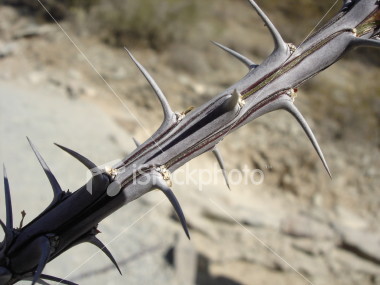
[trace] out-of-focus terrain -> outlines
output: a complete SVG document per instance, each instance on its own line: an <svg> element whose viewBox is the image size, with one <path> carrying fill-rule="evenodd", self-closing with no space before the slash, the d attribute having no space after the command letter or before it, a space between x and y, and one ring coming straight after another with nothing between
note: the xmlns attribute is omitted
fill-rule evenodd
<svg viewBox="0 0 380 285"><path fill-rule="evenodd" d="M296 103L308 121L320 143L333 175L330 179L299 125L286 112L276 112L260 118L227 137L219 147L229 170L261 169L265 176L263 184L232 183L232 192L227 189L222 178L207 185L199 185L197 179L173 187L188 220L192 239L187 241L169 204L158 192L153 192L123 208L100 224L100 236L120 263L124 276L118 276L107 260L92 247L84 245L69 251L49 264L45 272L85 284L309 284L380 284L380 119L379 54L378 50L362 49L350 53L342 60L306 83L299 89ZM26 223L39 213L51 199L48 184L25 139L27 135L34 141L64 188L75 189L85 182L85 169L51 144L57 142L72 148L101 164L123 157L133 149L132 136L143 142L155 131L162 119L162 111L148 84L128 57L123 47L128 47L158 82L174 110L181 111L190 106L199 106L245 75L246 68L211 44L209 40L218 41L250 57L259 64L273 49L270 34L249 5L244 0L198 1L165 0L161 1L40 1L59 23L54 23L38 1L22 0L5 0L0 6L0 130L1 144L0 161L6 164L11 184L16 217L23 208L27 212ZM258 1L288 41L299 45L335 1L274 1ZM188 171L214 168L216 163L211 155L206 154L188 163Z"/></svg>

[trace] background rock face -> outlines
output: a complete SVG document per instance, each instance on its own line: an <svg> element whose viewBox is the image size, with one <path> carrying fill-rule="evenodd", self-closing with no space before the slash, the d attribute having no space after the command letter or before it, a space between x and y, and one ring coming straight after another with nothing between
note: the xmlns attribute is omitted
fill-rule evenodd
<svg viewBox="0 0 380 285"><path fill-rule="evenodd" d="M48 265L45 272L84 284L236 284L351 284L380 284L380 210L380 126L379 52L362 49L354 52L301 87L296 102L316 134L333 174L333 180L329 179L302 130L286 113L278 112L264 116L227 137L219 147L229 171L261 169L265 178L259 186L245 180L231 184L232 191L228 191L222 177L206 183L201 179L207 169L217 168L213 157L207 154L190 162L178 176L178 182L173 187L187 217L192 238L188 242L169 204L160 193L154 191L123 208L100 224L100 237L117 259L124 274L119 276L107 259L90 246L83 245L69 251ZM174 109L178 111L204 103L245 74L245 68L211 45L210 38L246 54L259 64L270 52L272 45L269 33L245 1L136 1L46 1L45 5L83 54L73 44L56 24L52 22L36 1L6 1L0 4L0 128L1 145L0 160L6 164L11 185L15 219L21 219L21 210L27 211L25 223L33 219L50 201L52 194L47 181L24 136L29 136L41 152L63 187L73 191L86 182L86 172L77 162L53 146L53 141L72 148L101 164L107 164L128 154L134 148L132 136L143 142L158 127L162 119L162 112L148 85L126 55L123 46L128 46L162 87ZM287 40L299 44L335 1L274 1L259 1Z"/></svg>

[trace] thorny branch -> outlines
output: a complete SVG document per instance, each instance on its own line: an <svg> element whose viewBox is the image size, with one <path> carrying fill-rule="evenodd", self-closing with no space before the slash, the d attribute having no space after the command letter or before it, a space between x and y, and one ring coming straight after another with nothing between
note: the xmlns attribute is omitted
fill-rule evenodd
<svg viewBox="0 0 380 285"><path fill-rule="evenodd" d="M110 169L100 169L88 159L72 150L62 146L56 145L77 159L91 171L93 176L89 182L73 193L64 192L35 146L29 142L48 178L53 190L54 198L49 206L29 224L17 229L13 227L12 211L10 189L6 172L4 166L4 182L6 209L6 223L0 222L6 236L0 246L0 284L14 284L21 280L32 280L32 284L46 280L58 281L65 285L74 283L41 273L47 263L75 245L86 242L93 244L102 250L110 259L119 271L119 267L109 251L96 237L98 223L121 207L154 189L160 189L170 201L178 215L187 236L190 237L183 212L171 188L170 174L185 163L197 156L208 151L214 151L222 168L223 161L215 148L229 133L257 118L272 111L283 109L292 114L304 130L330 176L330 171L320 148L311 130L302 115L294 104L294 99L297 88L304 82L334 63L348 51L358 47L380 47L379 33L380 23L379 0L345 0L339 13L326 24L297 47L290 43L286 43L269 19L253 0L248 1L268 28L274 40L274 51L259 66L246 57L220 44L216 44L247 66L248 72L246 76L200 107L180 113L175 113L171 108L164 94L153 79L140 63L128 52L132 59L151 85L161 104L164 114L164 121L156 132L145 142L137 145L137 149ZM135 172L133 165L139 165L139 171Z"/></svg>

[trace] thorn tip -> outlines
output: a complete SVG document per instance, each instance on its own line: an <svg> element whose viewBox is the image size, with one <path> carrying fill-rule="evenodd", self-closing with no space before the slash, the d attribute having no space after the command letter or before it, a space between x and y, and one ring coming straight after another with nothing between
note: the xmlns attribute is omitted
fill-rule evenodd
<svg viewBox="0 0 380 285"><path fill-rule="evenodd" d="M219 165L222 170L223 175L227 186L229 190L231 190L230 185L229 183L227 174L225 168L223 159L218 149L215 147L212 151L212 152L216 158Z"/></svg>
<svg viewBox="0 0 380 285"><path fill-rule="evenodd" d="M54 197L53 198L52 204L56 203L60 198L63 192L57 180L53 174L43 158L29 138L28 136L27 139L33 151L37 158L47 177L50 183L53 190Z"/></svg>
<svg viewBox="0 0 380 285"><path fill-rule="evenodd" d="M237 59L241 62L248 67L249 70L251 70L257 67L258 65L246 57L239 53L217 42L213 41L210 41L214 44L223 50Z"/></svg>
<svg viewBox="0 0 380 285"><path fill-rule="evenodd" d="M284 109L290 113L298 122L301 126L308 137L323 164L330 178L332 178L332 176L327 163L325 159L321 149L311 129L303 116L293 103L287 100L283 106L283 110Z"/></svg>
<svg viewBox="0 0 380 285"><path fill-rule="evenodd" d="M158 98L160 102L163 109L164 115L164 122L169 121L174 114L174 113L171 109L169 104L164 94L157 84L153 78L148 72L137 60L132 54L126 47L124 47L130 57L151 86Z"/></svg>
<svg viewBox="0 0 380 285"><path fill-rule="evenodd" d="M252 6L268 28L271 34L275 44L275 49L274 51L280 50L281 51L285 51L287 48L287 46L281 35L274 25L267 16L262 10L256 3L256 2L252 0L248 0Z"/></svg>
<svg viewBox="0 0 380 285"><path fill-rule="evenodd" d="M9 182L5 166L3 163L3 167L4 185L5 205L6 207L6 225L7 229L12 230L13 228L13 214L11 197L10 190Z"/></svg>
<svg viewBox="0 0 380 285"><path fill-rule="evenodd" d="M187 226L187 222L180 205L176 197L170 188L166 185L166 181L158 180L156 180L156 184L154 185L153 186L161 190L165 195L168 199L172 205L180 221L184 231L189 240L190 240L190 235Z"/></svg>

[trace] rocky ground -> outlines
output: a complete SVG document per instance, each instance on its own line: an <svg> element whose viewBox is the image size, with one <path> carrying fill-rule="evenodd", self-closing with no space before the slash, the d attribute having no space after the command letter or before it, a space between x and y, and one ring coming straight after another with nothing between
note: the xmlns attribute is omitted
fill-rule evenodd
<svg viewBox="0 0 380 285"><path fill-rule="evenodd" d="M188 242L168 202L157 191L145 196L109 217L100 225L101 237L119 262L124 275L119 276L106 259L90 246L81 246L70 251L48 265L45 272L86 284L222 284L380 284L380 189L380 92L377 82L380 74L377 55L364 50L352 54L302 87L296 102L314 130L333 173L333 180L329 178L301 129L288 114L277 112L261 118L226 138L220 147L229 171L246 167L261 169L265 176L263 184L234 183L229 192L222 179L206 185L199 185L198 179L173 187L189 222L192 239ZM38 147L62 184L72 190L84 183L85 173L81 166L53 146L52 142L58 142L90 157L98 163L105 163L124 156L133 149L132 136L143 142L159 125L162 115L158 103L144 79L138 72L122 47L111 47L100 40L97 34L79 25L81 17L60 22L65 33L55 23L41 22L31 15L24 15L13 7L0 5L0 37L1 161L7 165L16 214L25 208L29 221L49 203L50 195L48 184L24 137L29 136ZM125 43L158 81L175 110L181 111L192 105L199 106L244 75L245 69L211 45L195 41L194 45L176 43L159 52L133 43ZM212 14L223 18L224 29L212 38L250 55L258 62L270 51L270 40L265 29L244 4L235 4L233 9L215 9ZM212 155L205 155L189 162L189 170L216 168ZM287 25L279 25L290 39L301 41ZM285 23L283 10L271 11L278 23ZM297 29L311 30L313 22Z"/></svg>

